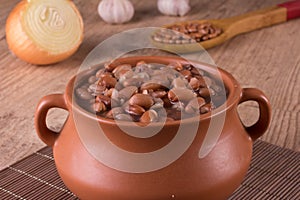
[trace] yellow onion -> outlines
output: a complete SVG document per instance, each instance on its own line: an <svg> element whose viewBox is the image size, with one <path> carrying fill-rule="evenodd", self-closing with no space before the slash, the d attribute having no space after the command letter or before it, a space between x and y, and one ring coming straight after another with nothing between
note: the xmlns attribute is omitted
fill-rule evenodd
<svg viewBox="0 0 300 200"><path fill-rule="evenodd" d="M81 15L72 1L66 0L23 0L15 6L9 15L6 24L6 37L9 48L13 53L21 59L29 63L40 65L52 64L64 60L76 52L82 41L83 37L83 24Z"/></svg>

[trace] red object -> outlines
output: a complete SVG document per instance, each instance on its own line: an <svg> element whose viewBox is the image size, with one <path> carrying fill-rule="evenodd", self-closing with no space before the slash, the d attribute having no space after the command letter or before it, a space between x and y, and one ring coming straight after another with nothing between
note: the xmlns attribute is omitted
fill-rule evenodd
<svg viewBox="0 0 300 200"><path fill-rule="evenodd" d="M277 5L281 7L285 7L287 10L287 20L289 20L300 17L300 0L297 0L293 1L287 2Z"/></svg>

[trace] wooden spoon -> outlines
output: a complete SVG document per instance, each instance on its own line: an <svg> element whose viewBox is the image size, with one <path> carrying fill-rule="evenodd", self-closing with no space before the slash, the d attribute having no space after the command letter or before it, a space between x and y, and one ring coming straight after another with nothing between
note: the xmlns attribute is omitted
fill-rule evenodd
<svg viewBox="0 0 300 200"><path fill-rule="evenodd" d="M212 24L212 25L222 29L223 33L214 38L205 41L183 44L177 44L158 42L153 40L154 45L160 48L171 51L179 53L186 53L198 51L202 49L202 47L206 49L213 47L222 43L237 35L255 30L266 27L276 24L282 23L292 19L300 17L300 0L293 1L284 3L274 6L251 12L238 16L216 20L217 19L206 20L202 20L186 21L168 25L164 26L165 29L174 25L181 25L193 23L203 23L207 22Z"/></svg>

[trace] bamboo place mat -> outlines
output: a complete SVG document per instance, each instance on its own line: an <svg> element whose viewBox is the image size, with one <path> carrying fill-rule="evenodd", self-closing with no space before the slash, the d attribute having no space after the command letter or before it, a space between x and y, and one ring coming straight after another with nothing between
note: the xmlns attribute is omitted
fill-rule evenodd
<svg viewBox="0 0 300 200"><path fill-rule="evenodd" d="M232 195L229 200L255 200L259 199L264 200L276 199L285 200L300 200L300 153L286 149L258 140L254 144L254 152L250 168L242 184ZM30 199L34 200L39 199L60 199L64 200L71 199L78 199L75 195L68 190L59 177L55 167L52 151L48 146L39 151L19 161L11 166L0 171L0 199L6 200L13 199Z"/></svg>

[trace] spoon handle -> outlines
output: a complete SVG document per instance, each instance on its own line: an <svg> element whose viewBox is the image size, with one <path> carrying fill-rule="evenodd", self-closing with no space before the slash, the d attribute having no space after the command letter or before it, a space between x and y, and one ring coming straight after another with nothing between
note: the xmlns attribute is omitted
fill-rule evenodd
<svg viewBox="0 0 300 200"><path fill-rule="evenodd" d="M277 5L284 8L286 8L287 18L287 20L289 20L300 17L300 1L298 0L293 1L287 2Z"/></svg>
<svg viewBox="0 0 300 200"><path fill-rule="evenodd" d="M300 0L288 2L270 7L255 11L251 12L241 15L221 20L225 28L228 35L227 39L228 39L239 34L248 32L262 28L277 24L282 23L295 18L300 17Z"/></svg>

